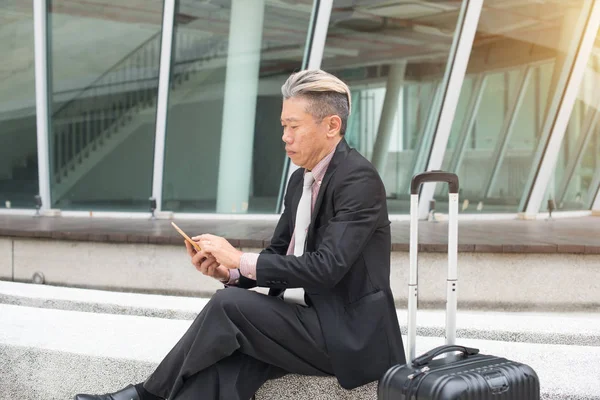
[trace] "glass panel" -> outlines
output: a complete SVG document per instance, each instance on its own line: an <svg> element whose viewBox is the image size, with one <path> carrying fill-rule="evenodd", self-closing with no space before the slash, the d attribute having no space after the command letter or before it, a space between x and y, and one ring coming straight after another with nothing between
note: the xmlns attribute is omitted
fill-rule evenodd
<svg viewBox="0 0 600 400"><path fill-rule="evenodd" d="M222 2L218 5L190 0L178 0L180 16L186 16L176 20L165 156L163 195L163 209L182 212L275 213L285 158L280 120L281 106L281 86L291 73L301 69L313 1L272 2L237 0Z"/></svg>
<svg viewBox="0 0 600 400"><path fill-rule="evenodd" d="M0 2L0 84L0 154L0 208L31 208L35 206L34 197L39 191L38 179L35 88L33 10L31 1L9 2Z"/></svg>
<svg viewBox="0 0 600 400"><path fill-rule="evenodd" d="M51 76L51 187L53 207L74 210L148 210L152 180L156 110L163 1L149 0L133 4L116 2L108 3L103 0L49 0L49 61Z"/></svg>
<svg viewBox="0 0 600 400"><path fill-rule="evenodd" d="M384 181L388 198L389 213L408 213L410 208L409 195L409 183L414 173L425 169L439 115L447 63L452 45L461 7L461 2L422 1L418 3L402 1L354 1L351 6L347 1L335 0L323 57L322 68L336 75L349 84L354 94L351 118L346 135L352 146L374 163ZM388 90L397 95L386 96Z"/></svg>
<svg viewBox="0 0 600 400"><path fill-rule="evenodd" d="M541 205L540 210L545 212L548 208L548 200L553 200L553 204L556 209L566 211L591 209L600 179L600 96L597 89L600 84L600 40L598 36L588 63L578 95L564 137L556 166L548 187L545 200Z"/></svg>
<svg viewBox="0 0 600 400"><path fill-rule="evenodd" d="M543 133L546 121L554 117L555 111L550 105L563 94L564 86L561 77L571 69L573 54L583 29L578 18L589 11L589 3L582 0L557 0L542 2L531 0L512 2L504 0L485 0L467 70L467 82L472 82L468 88L463 88L443 163L445 168L459 175L461 186L461 213L491 213L518 212L533 165L534 158ZM447 212L447 189L439 184L436 192L437 210ZM471 124L465 124L470 118L474 118ZM459 104L469 104L462 109Z"/></svg>

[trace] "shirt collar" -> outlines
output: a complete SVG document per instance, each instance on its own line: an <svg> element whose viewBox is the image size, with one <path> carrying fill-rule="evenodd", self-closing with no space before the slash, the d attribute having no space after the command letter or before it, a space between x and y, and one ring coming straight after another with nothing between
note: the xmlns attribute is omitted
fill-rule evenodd
<svg viewBox="0 0 600 400"><path fill-rule="evenodd" d="M320 185L323 178L334 154L337 146L333 150L320 161L312 170L313 175L318 185Z"/></svg>

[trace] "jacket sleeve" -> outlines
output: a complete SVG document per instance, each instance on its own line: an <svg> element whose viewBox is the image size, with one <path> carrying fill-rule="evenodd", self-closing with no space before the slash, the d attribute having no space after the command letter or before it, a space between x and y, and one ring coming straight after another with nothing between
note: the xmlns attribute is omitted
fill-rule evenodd
<svg viewBox="0 0 600 400"><path fill-rule="evenodd" d="M284 211L281 216L276 227L269 246L259 254L275 254L286 255L291 238L290 231L290 224L292 223L291 212L291 207L293 195L293 189L289 189L295 187L294 183L298 178L300 172L296 171L289 180L287 191L284 200ZM257 281L246 277L240 274L237 286L243 288L249 289L257 286Z"/></svg>
<svg viewBox="0 0 600 400"><path fill-rule="evenodd" d="M263 253L259 256L257 264L257 285L275 288L288 288L303 287L321 289L332 288L339 282L361 254L366 244L379 226L390 221L381 218L382 209L385 203L385 189L376 171L372 168L364 168L346 172L333 189L334 217L325 225L318 246L314 252L308 252L299 257Z"/></svg>

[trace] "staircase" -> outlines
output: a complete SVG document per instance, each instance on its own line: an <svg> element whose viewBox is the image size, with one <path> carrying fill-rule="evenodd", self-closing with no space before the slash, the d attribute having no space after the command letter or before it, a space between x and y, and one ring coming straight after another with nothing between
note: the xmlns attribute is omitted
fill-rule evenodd
<svg viewBox="0 0 600 400"><path fill-rule="evenodd" d="M209 299L77 289L8 282L0 282L0 399L38 400L69 399L77 392L104 393L144 380L190 325L191 321L206 304ZM457 342L480 349L482 353L499 355L531 365L540 376L542 399L600 400L600 377L595 366L600 358L600 315L596 313L558 313L480 312L459 310ZM267 383L256 394L256 400L286 399L297 400L376 399L376 382L348 392L340 387L334 378L290 375ZM444 311L426 310L418 313L417 354L443 343ZM406 332L406 312L399 308L398 315L402 330Z"/></svg>
<svg viewBox="0 0 600 400"><path fill-rule="evenodd" d="M53 206L60 205L61 201L77 182L81 179L102 160L144 124L153 124L155 119L159 70L157 61L160 53L161 37L159 33L150 38L107 71L73 98L65 103L53 114L51 140L53 158L51 176ZM221 38L208 37L200 38L196 35L183 31L177 31L175 39L177 52L173 56L177 63L172 67L171 91L169 100L170 106L185 98L185 88L196 88L204 81L209 78L213 67L225 62L209 64L209 61L223 59L227 48L227 41ZM149 69L147 65L157 65Z"/></svg>

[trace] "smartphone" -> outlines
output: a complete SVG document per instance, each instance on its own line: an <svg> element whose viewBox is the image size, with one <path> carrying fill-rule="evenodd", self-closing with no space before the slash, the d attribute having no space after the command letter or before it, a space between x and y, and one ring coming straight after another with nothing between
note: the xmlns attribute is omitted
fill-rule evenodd
<svg viewBox="0 0 600 400"><path fill-rule="evenodd" d="M184 237L186 241L190 243L197 251L201 251L201 248L197 242L195 242L182 230L173 222L171 222L172 226Z"/></svg>

